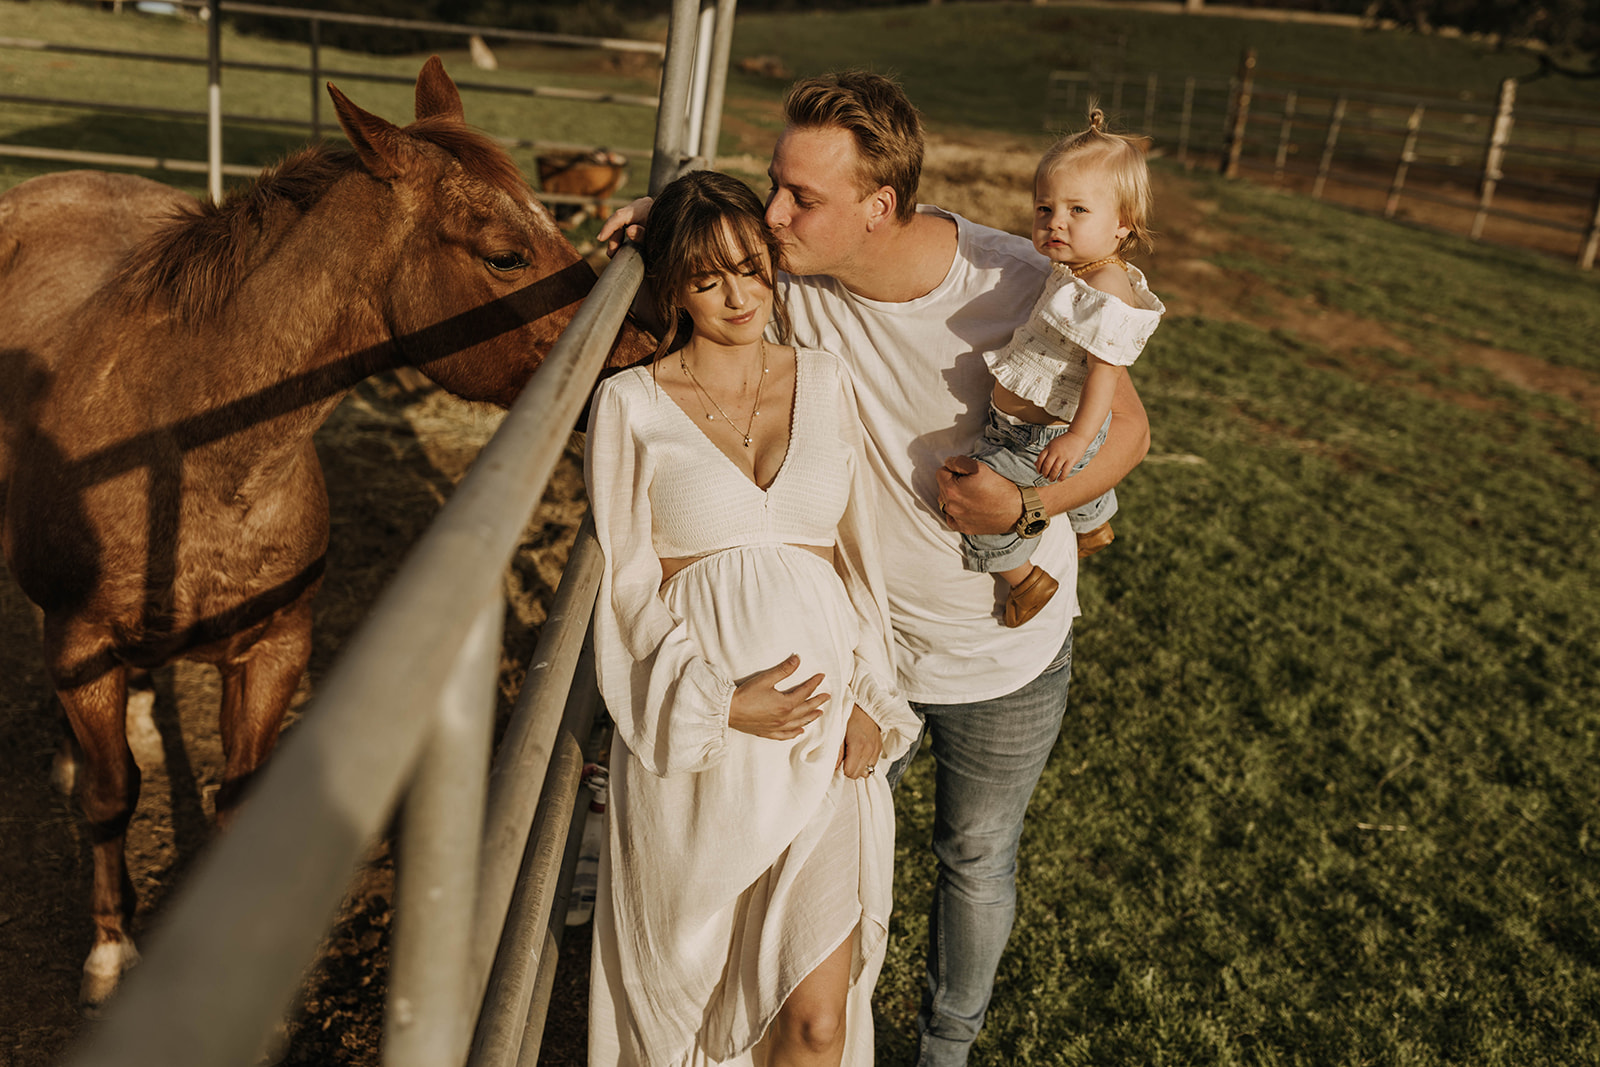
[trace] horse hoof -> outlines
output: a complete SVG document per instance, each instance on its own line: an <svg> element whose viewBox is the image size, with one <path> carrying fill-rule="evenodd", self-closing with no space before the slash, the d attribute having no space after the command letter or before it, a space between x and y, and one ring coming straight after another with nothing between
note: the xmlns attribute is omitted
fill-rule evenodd
<svg viewBox="0 0 1600 1067"><path fill-rule="evenodd" d="M140 962L140 955L131 940L101 942L94 947L84 965L79 995L79 1012L86 1018L98 1018L117 988L124 973Z"/></svg>

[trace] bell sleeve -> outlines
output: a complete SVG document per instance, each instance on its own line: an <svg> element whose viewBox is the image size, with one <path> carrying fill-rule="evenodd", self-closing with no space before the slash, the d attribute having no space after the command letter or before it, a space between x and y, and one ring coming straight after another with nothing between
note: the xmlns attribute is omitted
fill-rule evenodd
<svg viewBox="0 0 1600 1067"><path fill-rule="evenodd" d="M855 652L851 689L854 700L883 731L881 759L895 760L920 738L921 723L898 691L892 632L870 489L863 475L865 460L863 433L850 379L841 367L839 434L846 446L850 493L837 529L835 563L859 622L859 637Z"/></svg>
<svg viewBox="0 0 1600 1067"><path fill-rule="evenodd" d="M585 475L597 539L605 559L594 617L594 645L598 686L618 731L629 750L651 772L660 776L703 770L718 763L725 754L729 710L736 683L712 668L684 624L660 598L661 568L653 546L649 489L653 463L629 418L626 375L603 383L595 398L585 450Z"/></svg>

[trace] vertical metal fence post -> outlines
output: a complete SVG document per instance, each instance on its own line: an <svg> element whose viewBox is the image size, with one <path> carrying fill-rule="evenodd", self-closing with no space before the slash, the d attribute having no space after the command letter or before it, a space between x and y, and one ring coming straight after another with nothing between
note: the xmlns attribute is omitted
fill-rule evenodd
<svg viewBox="0 0 1600 1067"><path fill-rule="evenodd" d="M698 153L714 166L720 139L720 127L725 99L727 75L733 32L736 0L716 0L716 26L711 50L709 80L705 97L703 126Z"/></svg>
<svg viewBox="0 0 1600 1067"><path fill-rule="evenodd" d="M320 20L314 17L309 20L309 47L311 126L311 138L313 142L321 140L320 112L322 93L320 82Z"/></svg>
<svg viewBox="0 0 1600 1067"><path fill-rule="evenodd" d="M476 616L442 694L431 741L424 746L413 783L404 801L397 868L396 901L397 919L385 1030L385 1063L391 1067L448 1067L463 1062L476 1009L468 969L489 759L492 740L504 606L499 595L488 599Z"/></svg>
<svg viewBox="0 0 1600 1067"><path fill-rule="evenodd" d="M220 203L223 195L222 172L221 69L221 0L206 0L208 64L208 190L213 203Z"/></svg>
<svg viewBox="0 0 1600 1067"><path fill-rule="evenodd" d="M1479 204L1470 229L1470 237L1475 240L1481 237L1498 181L1503 177L1502 166L1506 147L1510 138L1514 120L1514 108L1517 81L1513 78L1506 78L1501 84L1495 119L1491 128L1489 143L1486 149L1479 191Z"/></svg>
<svg viewBox="0 0 1600 1067"><path fill-rule="evenodd" d="M1416 146L1424 113L1424 106L1416 105L1407 121L1407 132L1396 169L1385 204L1384 213L1385 218L1392 218L1398 209L1405 180L1410 164L1414 161Z"/></svg>
<svg viewBox="0 0 1600 1067"><path fill-rule="evenodd" d="M701 0L702 4L695 30L695 56L688 100L689 105L684 143L691 153L698 152L701 142L710 69L713 36L715 31L716 9L709 0Z"/></svg>
<svg viewBox="0 0 1600 1067"><path fill-rule="evenodd" d="M670 35L663 67L659 97L655 144L648 189L652 195L677 176L686 156L686 125L684 118L688 104L696 41L694 33L686 31ZM673 26L687 27L695 24L698 8L697 0L674 0L671 17Z"/></svg>
<svg viewBox="0 0 1600 1067"><path fill-rule="evenodd" d="M1313 199L1320 199L1329 173L1347 103L1345 95L1339 95L1331 112L1325 138L1323 152L1320 159L1316 178L1313 184L1311 195Z"/></svg>

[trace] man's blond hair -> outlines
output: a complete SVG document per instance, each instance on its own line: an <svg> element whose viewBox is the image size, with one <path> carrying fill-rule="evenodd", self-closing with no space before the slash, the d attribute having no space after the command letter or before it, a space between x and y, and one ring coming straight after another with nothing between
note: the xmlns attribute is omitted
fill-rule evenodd
<svg viewBox="0 0 1600 1067"><path fill-rule="evenodd" d="M794 84L784 102L784 115L787 126L800 129L842 128L852 136L860 162L856 178L863 199L885 186L892 190L896 198L896 220L906 224L914 216L924 150L921 117L898 84L887 77L860 70L847 70L804 79Z"/></svg>

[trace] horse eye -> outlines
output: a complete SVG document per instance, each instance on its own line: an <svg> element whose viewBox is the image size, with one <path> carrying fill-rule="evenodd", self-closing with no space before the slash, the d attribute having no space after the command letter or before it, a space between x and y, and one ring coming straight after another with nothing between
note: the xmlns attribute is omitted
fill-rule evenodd
<svg viewBox="0 0 1600 1067"><path fill-rule="evenodd" d="M485 261L491 269L503 273L518 270L529 266L528 261L516 252L506 251L496 253L485 257Z"/></svg>

